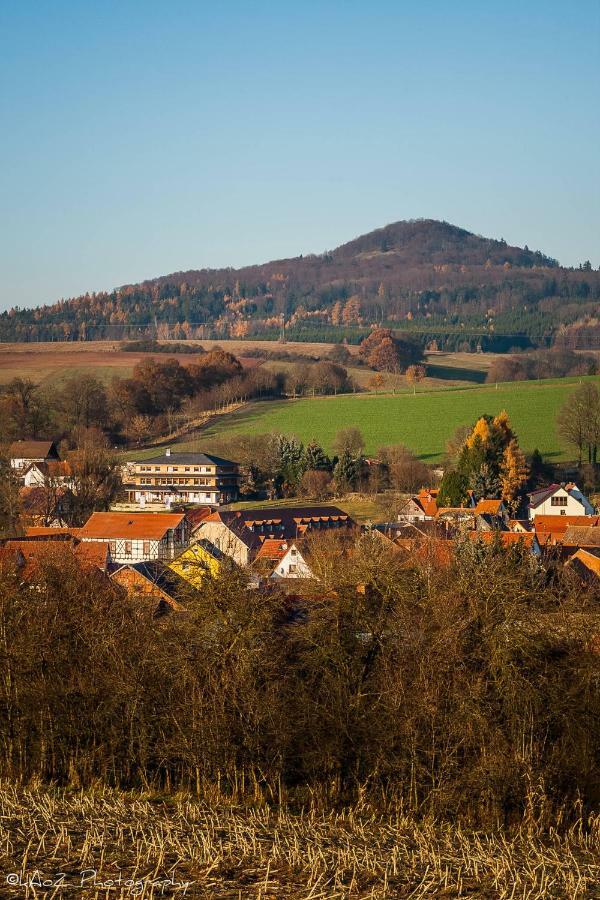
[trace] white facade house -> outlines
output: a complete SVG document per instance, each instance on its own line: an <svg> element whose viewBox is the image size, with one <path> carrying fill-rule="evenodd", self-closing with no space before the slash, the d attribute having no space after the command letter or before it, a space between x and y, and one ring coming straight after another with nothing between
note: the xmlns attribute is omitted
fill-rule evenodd
<svg viewBox="0 0 600 900"><path fill-rule="evenodd" d="M279 560L270 577L275 580L284 579L303 579L314 578L314 575L296 543L292 542L289 546L283 557Z"/></svg>
<svg viewBox="0 0 600 900"><path fill-rule="evenodd" d="M534 492L529 495L530 500L528 512L529 520L534 520L536 516L542 515L547 516L593 516L595 512L594 508L575 483L570 483L564 485L554 484Z"/></svg>

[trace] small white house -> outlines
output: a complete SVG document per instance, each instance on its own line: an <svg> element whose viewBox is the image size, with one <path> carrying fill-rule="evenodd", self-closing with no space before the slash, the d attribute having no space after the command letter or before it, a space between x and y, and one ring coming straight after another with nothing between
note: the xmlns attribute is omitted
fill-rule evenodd
<svg viewBox="0 0 600 900"><path fill-rule="evenodd" d="M297 544L292 542L289 546L284 555L277 563L270 577L275 580L286 579L304 579L315 578L313 573L301 552Z"/></svg>
<svg viewBox="0 0 600 900"><path fill-rule="evenodd" d="M569 483L564 485L554 484L536 491L529 495L529 519L534 520L536 516L542 515L549 516L591 516L595 514L594 508L588 499L583 494L576 484Z"/></svg>

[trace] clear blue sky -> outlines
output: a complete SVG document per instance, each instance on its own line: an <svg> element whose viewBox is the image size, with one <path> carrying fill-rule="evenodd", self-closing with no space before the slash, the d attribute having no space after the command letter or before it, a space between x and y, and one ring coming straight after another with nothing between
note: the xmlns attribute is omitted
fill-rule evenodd
<svg viewBox="0 0 600 900"><path fill-rule="evenodd" d="M369 230L400 219L422 217L445 219L481 234L540 249L571 265L589 258L600 266L600 4L599 0L511 2L360 2L337 0L220 3L140 0L5 0L0 6L0 308L37 304L184 269L245 264L328 249Z"/></svg>

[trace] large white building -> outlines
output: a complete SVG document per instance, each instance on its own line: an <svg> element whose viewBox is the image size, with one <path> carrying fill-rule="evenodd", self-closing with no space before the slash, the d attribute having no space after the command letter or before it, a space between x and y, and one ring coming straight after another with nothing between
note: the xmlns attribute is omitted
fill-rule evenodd
<svg viewBox="0 0 600 900"><path fill-rule="evenodd" d="M132 474L126 476L128 481L124 485L130 502L145 503L162 503L169 506L175 503L192 503L216 506L233 502L238 498L240 475L238 466L235 462L204 453L173 452L168 448L164 454L134 463Z"/></svg>

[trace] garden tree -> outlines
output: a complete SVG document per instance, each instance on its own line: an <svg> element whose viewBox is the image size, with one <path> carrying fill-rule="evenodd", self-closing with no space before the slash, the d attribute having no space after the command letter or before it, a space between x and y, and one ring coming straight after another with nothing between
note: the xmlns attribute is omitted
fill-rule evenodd
<svg viewBox="0 0 600 900"><path fill-rule="evenodd" d="M99 440L92 430L88 436L82 435L81 441L77 449L69 453L67 461L70 473L69 487L62 499L62 518L67 526L82 526L93 511L107 511L121 488L120 466L118 458L108 446L107 442Z"/></svg>
<svg viewBox="0 0 600 900"><path fill-rule="evenodd" d="M298 488L298 494L302 497L323 501L332 495L332 477L329 471L322 469L307 469L302 476Z"/></svg>
<svg viewBox="0 0 600 900"><path fill-rule="evenodd" d="M332 467L331 461L323 449L314 438L307 445L305 451L305 464L306 470L321 470L330 472Z"/></svg>
<svg viewBox="0 0 600 900"><path fill-rule="evenodd" d="M377 453L378 460L385 468L388 474L389 485L395 490L412 492L428 485L431 478L431 473L429 467L415 456L413 452L403 445L381 447Z"/></svg>
<svg viewBox="0 0 600 900"><path fill-rule="evenodd" d="M600 394L596 385L588 382L578 387L567 399L558 414L557 419L558 431L564 439L578 449L578 464L581 465L584 447L587 452L587 461L595 466L597 459L597 450L600 443Z"/></svg>
<svg viewBox="0 0 600 900"><path fill-rule="evenodd" d="M109 416L107 395L103 383L97 378L90 374L81 374L70 379L66 382L60 394L58 403L62 413L64 427L69 430L79 426L86 428L93 426L107 427Z"/></svg>
<svg viewBox="0 0 600 900"><path fill-rule="evenodd" d="M341 494L349 492L356 488L361 472L361 458L353 455L350 450L346 448L341 453L337 463L334 469L334 477L337 493Z"/></svg>
<svg viewBox="0 0 600 900"><path fill-rule="evenodd" d="M500 495L502 482L505 472L511 469L511 482L518 480L514 467L520 469L526 464L519 449L517 440L506 412L502 411L495 418L488 415L480 417L467 435L456 461L456 471L463 477L465 488L471 489L477 498L484 497L496 497ZM515 494L511 496L511 502L516 501L518 492L524 487L525 481L521 480ZM441 487L446 490L445 482L452 472L451 468L444 476ZM452 479L452 492L456 495L458 482ZM511 447L508 458L506 451Z"/></svg>
<svg viewBox="0 0 600 900"><path fill-rule="evenodd" d="M548 484L552 479L552 467L544 460L542 455L536 447L529 457L528 462L529 476L528 483L528 487L532 490L545 484Z"/></svg>
<svg viewBox="0 0 600 900"><path fill-rule="evenodd" d="M11 467L9 451L7 447L0 447L0 537L6 537L18 533L22 507L19 487L20 487L19 479L15 474L15 470Z"/></svg>
<svg viewBox="0 0 600 900"><path fill-rule="evenodd" d="M349 451L351 455L356 457L364 451L365 447L365 441L362 432L355 426L349 426L338 430L333 443L333 447L340 455L345 451Z"/></svg>
<svg viewBox="0 0 600 900"><path fill-rule="evenodd" d="M452 470L445 473L440 484L439 492L437 498L438 506L443 507L459 507L464 505L468 498L468 490L469 484L468 477L463 473L457 470Z"/></svg>
<svg viewBox="0 0 600 900"><path fill-rule="evenodd" d="M416 394L416 386L423 381L426 375L426 370L425 366L417 364L413 364L407 367L405 374L406 379L409 385L412 385L414 394Z"/></svg>
<svg viewBox="0 0 600 900"><path fill-rule="evenodd" d="M515 438L512 437L504 452L501 468L501 496L510 508L515 508L519 495L528 482L529 472L525 457Z"/></svg>

